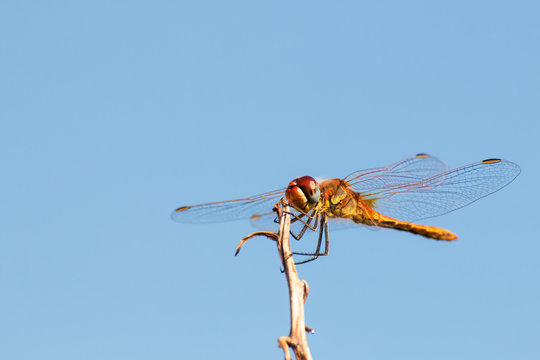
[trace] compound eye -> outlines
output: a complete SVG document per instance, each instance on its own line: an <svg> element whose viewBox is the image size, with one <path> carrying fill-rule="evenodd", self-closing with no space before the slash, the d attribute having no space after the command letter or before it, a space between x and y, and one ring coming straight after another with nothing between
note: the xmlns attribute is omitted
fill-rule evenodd
<svg viewBox="0 0 540 360"><path fill-rule="evenodd" d="M318 203L320 196L320 192L319 187L315 179L309 176L304 176L295 180L297 185L302 191L309 203Z"/></svg>

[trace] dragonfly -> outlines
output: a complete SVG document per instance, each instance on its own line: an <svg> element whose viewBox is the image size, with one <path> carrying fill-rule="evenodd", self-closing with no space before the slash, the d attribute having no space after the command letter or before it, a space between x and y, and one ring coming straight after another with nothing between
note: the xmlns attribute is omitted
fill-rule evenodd
<svg viewBox="0 0 540 360"><path fill-rule="evenodd" d="M291 208L291 222L298 225L296 233L291 230L292 236L298 240L308 231L318 232L317 246L314 252L292 252L297 255L311 256L301 264L329 254L329 223L336 227L363 225L374 229L387 228L407 232L436 240L452 241L458 238L456 234L439 227L417 224L418 221L442 215L457 210L501 189L513 181L520 174L520 167L512 162L500 159L488 159L450 170L445 163L433 156L424 153L420 153L384 167L356 171L343 178L317 180L309 176L302 176L291 181L286 188L238 199L179 207L170 215L174 221L182 223L210 223L250 218L255 223L267 223L268 218L274 217L272 209L284 196ZM320 248L324 237L324 249Z"/></svg>

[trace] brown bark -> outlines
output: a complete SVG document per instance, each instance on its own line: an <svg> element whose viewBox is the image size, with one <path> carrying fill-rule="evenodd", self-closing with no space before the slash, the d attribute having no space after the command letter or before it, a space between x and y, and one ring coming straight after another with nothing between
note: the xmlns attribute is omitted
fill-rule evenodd
<svg viewBox="0 0 540 360"><path fill-rule="evenodd" d="M313 332L313 330L305 325L304 306L309 290L307 282L299 279L291 250L289 241L290 229L290 210L288 205L283 198L275 207L279 220L280 227L277 234L272 232L264 231L255 232L243 238L237 247L235 255L237 255L245 242L251 238L257 236L264 236L276 241L278 251L287 281L289 292L290 314L291 328L288 336L283 336L278 339L278 346L282 348L285 356L285 360L291 360L290 349L291 347L297 360L310 360L312 359L306 336L306 331Z"/></svg>
<svg viewBox="0 0 540 360"><path fill-rule="evenodd" d="M312 359L306 336L306 329L304 313L304 306L309 290L307 282L299 279L290 247L289 239L290 229L290 212L288 204L283 201L276 207L278 214L280 227L278 235L277 244L278 251L281 259L289 290L289 295L291 322L291 328L288 336L283 336L278 339L278 344L284 351L286 360L291 360L289 349L291 347L297 360L310 360Z"/></svg>

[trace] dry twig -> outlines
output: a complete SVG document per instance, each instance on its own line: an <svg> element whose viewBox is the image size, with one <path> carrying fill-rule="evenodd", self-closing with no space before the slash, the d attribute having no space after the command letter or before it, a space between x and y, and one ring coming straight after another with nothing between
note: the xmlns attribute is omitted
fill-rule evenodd
<svg viewBox="0 0 540 360"><path fill-rule="evenodd" d="M286 278L289 290L290 311L291 319L291 328L288 336L283 336L278 339L278 346L283 349L286 360L291 360L289 348L292 348L297 360L310 360L312 359L306 336L306 331L313 332L311 328L305 326L304 306L309 290L307 282L299 279L290 247L289 239L290 229L290 210L288 205L284 199L274 209L277 213L280 225L278 234L265 231L256 232L249 235L242 239L236 250L236 256L244 243L249 239L255 236L265 236L276 241L278 250Z"/></svg>

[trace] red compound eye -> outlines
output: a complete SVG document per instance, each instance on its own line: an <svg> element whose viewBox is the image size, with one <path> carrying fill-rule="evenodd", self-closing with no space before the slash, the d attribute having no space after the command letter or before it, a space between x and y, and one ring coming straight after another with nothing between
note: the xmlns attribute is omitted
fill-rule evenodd
<svg viewBox="0 0 540 360"><path fill-rule="evenodd" d="M289 186L286 192L286 197L292 204L301 209L305 208L308 204L314 204L318 202L320 197L320 192L319 187L315 179L309 176L304 176L294 180L289 183Z"/></svg>
<svg viewBox="0 0 540 360"><path fill-rule="evenodd" d="M305 176L297 179L296 180L297 185L302 191L310 203L315 203L319 201L320 195L320 191L317 183L315 179L309 176Z"/></svg>

